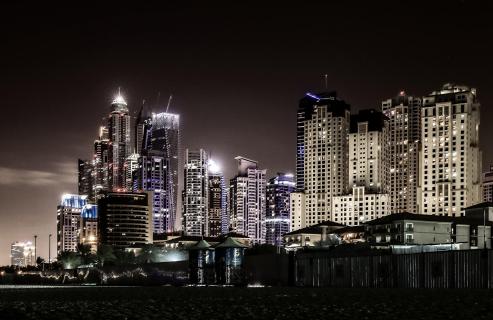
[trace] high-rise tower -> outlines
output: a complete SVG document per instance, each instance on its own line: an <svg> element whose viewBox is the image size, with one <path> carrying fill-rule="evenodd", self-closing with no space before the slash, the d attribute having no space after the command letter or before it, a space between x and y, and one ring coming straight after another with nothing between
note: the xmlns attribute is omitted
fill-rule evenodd
<svg viewBox="0 0 493 320"><path fill-rule="evenodd" d="M94 140L94 153L93 164L94 168L93 175L93 193L96 199L100 196L102 192L110 190L110 154L111 150L107 127L101 125L98 139Z"/></svg>
<svg viewBox="0 0 493 320"><path fill-rule="evenodd" d="M139 164L136 188L138 190L153 192L153 224L155 233L162 233L174 231L177 212L178 200L178 168L180 161L180 138L179 115L168 113L153 113L152 116L144 121L144 133L141 152L142 156L139 159Z"/></svg>
<svg viewBox="0 0 493 320"><path fill-rule="evenodd" d="M433 214L455 216L460 215L462 209L480 202L482 198L481 191L481 154L479 146L480 105L477 99L476 89L452 84L445 84L441 90L435 91L423 98L422 115L421 113L422 125L421 133L422 147L420 154L420 186L418 190L418 196L421 212L425 214Z"/></svg>
<svg viewBox="0 0 493 320"><path fill-rule="evenodd" d="M266 170L259 169L256 161L239 156L235 158L238 162L238 174L234 178L230 180L229 196L230 206L230 224L233 231L248 236L252 242L258 244L265 243L265 225L266 203Z"/></svg>
<svg viewBox="0 0 493 320"><path fill-rule="evenodd" d="M389 125L387 117L377 110L362 110L357 114L351 115L351 124L349 136L349 193L333 197L331 216L331 221L352 226L390 214L390 207L388 189L389 161Z"/></svg>
<svg viewBox="0 0 493 320"><path fill-rule="evenodd" d="M89 201L95 201L93 184L94 174L94 168L93 161L78 159L78 193L81 195L87 195Z"/></svg>
<svg viewBox="0 0 493 320"><path fill-rule="evenodd" d="M310 226L331 219L331 207L333 197L345 194L348 187L348 136L350 124L350 106L342 100L338 99L335 92L316 94L307 93L300 101L297 120L297 147L296 182L297 192L304 192L303 198L305 202L304 209L303 218L293 217L297 221L301 221L301 227Z"/></svg>
<svg viewBox="0 0 493 320"><path fill-rule="evenodd" d="M182 205L183 207L183 229L186 235L199 236L209 236L208 204L208 169L209 155L204 149L194 150L186 149L184 173L184 185Z"/></svg>
<svg viewBox="0 0 493 320"><path fill-rule="evenodd" d="M415 97L407 96L403 90L397 97L382 101L382 111L389 119L389 139L390 147L388 155L389 159L389 179L388 183L390 198L391 213L406 212L418 213L418 208L417 191L419 179L419 154L421 130L421 99Z"/></svg>
<svg viewBox="0 0 493 320"><path fill-rule="evenodd" d="M208 235L212 237L216 237L228 231L229 221L227 213L227 192L225 185L224 176L216 162L209 157L208 168Z"/></svg>
<svg viewBox="0 0 493 320"><path fill-rule="evenodd" d="M275 177L271 178L268 183L266 189L266 217L265 221L266 237L266 243L277 246L281 246L283 243L283 236L290 231L290 195L295 189L294 175L290 174L278 173Z"/></svg>
<svg viewBox="0 0 493 320"><path fill-rule="evenodd" d="M112 102L111 107L111 111L108 118L108 129L110 145L110 150L109 154L110 158L109 165L109 185L113 191L122 191L126 190L125 168L124 167L125 161L131 152L130 119L129 111L125 100L119 92L116 98Z"/></svg>

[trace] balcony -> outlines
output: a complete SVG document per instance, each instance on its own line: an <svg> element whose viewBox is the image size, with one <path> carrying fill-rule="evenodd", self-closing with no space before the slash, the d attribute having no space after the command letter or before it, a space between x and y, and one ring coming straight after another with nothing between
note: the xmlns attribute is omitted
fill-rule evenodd
<svg viewBox="0 0 493 320"><path fill-rule="evenodd" d="M409 226L405 228L405 232L414 232L414 228L415 227Z"/></svg>

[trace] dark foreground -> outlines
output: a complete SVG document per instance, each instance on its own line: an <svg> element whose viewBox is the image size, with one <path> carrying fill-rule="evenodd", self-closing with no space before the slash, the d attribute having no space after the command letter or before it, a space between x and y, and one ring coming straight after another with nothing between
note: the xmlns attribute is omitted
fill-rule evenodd
<svg viewBox="0 0 493 320"><path fill-rule="evenodd" d="M415 290L393 289L338 289L284 288L238 288L146 287L103 287L6 289L0 287L0 319L190 319L354 319L415 319L493 319L493 291L479 290Z"/></svg>

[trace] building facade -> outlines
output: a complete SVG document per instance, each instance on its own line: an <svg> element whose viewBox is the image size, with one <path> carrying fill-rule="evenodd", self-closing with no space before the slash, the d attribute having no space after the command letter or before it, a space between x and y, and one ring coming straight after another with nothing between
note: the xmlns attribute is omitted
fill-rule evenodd
<svg viewBox="0 0 493 320"><path fill-rule="evenodd" d="M435 91L423 98L422 115L422 149L420 153L420 185L418 192L420 208L424 214L458 216L463 208L479 203L482 199L481 188L481 153L479 147L480 106L475 89L446 83L441 90Z"/></svg>
<svg viewBox="0 0 493 320"><path fill-rule="evenodd" d="M98 243L100 244L113 246L116 250L123 250L126 248L145 245L153 243L152 216L152 201L149 193L108 192L101 197L98 201Z"/></svg>
<svg viewBox="0 0 493 320"><path fill-rule="evenodd" d="M138 173L139 162L139 159L140 155L136 153L131 153L133 154L129 155L125 161L124 167L125 179L125 187L127 191L133 191L135 186L134 185L135 179L136 181L135 174Z"/></svg>
<svg viewBox="0 0 493 320"><path fill-rule="evenodd" d="M23 242L15 242L11 244L10 259L11 257L11 266L21 267L25 267L37 264L36 263L35 250L33 243L29 241Z"/></svg>
<svg viewBox="0 0 493 320"><path fill-rule="evenodd" d="M168 232L174 231L173 223L174 219L172 215L172 208L169 187L170 182L168 173L169 167L169 159L162 156L158 155L153 152L146 152L146 155L139 157L137 171L135 175L134 188L134 192L142 192L147 191L152 193L153 228L154 233L161 234Z"/></svg>
<svg viewBox="0 0 493 320"><path fill-rule="evenodd" d="M203 149L195 150L191 150L187 149L185 157L183 198L182 202L183 210L183 230L186 235L195 236L209 236L208 203L208 186L209 182L208 173L209 154Z"/></svg>
<svg viewBox="0 0 493 320"><path fill-rule="evenodd" d="M442 247L438 250L475 249L491 248L491 227L493 223L479 219L464 217L457 217L429 215L405 213L397 213L385 217L368 222L365 227L368 242L373 245L387 246L396 245L419 246L435 246Z"/></svg>
<svg viewBox="0 0 493 320"><path fill-rule="evenodd" d="M283 236L290 231L291 220L290 215L290 195L295 189L294 177L292 174L278 173L275 177L271 178L267 184L266 189L266 216L265 220L266 238L266 243L275 246L283 246Z"/></svg>
<svg viewBox="0 0 493 320"><path fill-rule="evenodd" d="M260 244L265 243L265 225L266 203L266 170L258 169L258 162L239 156L235 158L238 162L238 173L234 178L230 180L229 196L230 204L230 224L232 231L248 236L254 244Z"/></svg>
<svg viewBox="0 0 493 320"><path fill-rule="evenodd" d="M93 164L94 168L93 175L93 194L95 198L98 198L101 193L110 190L110 153L111 151L109 137L107 128L105 126L101 126L99 130L99 137L94 142L94 153Z"/></svg>
<svg viewBox="0 0 493 320"><path fill-rule="evenodd" d="M390 214L390 207L388 190L389 182L389 125L388 118L379 111L371 109L362 110L357 114L351 116L351 124L349 136L349 157L348 161L349 171L349 183L348 188L349 192L343 195L333 197L331 213L331 220L335 222L350 226L356 226L363 222Z"/></svg>
<svg viewBox="0 0 493 320"><path fill-rule="evenodd" d="M493 202L493 166L490 166L490 167L489 171L483 173L482 182L483 190L483 194L482 201L485 202Z"/></svg>
<svg viewBox="0 0 493 320"><path fill-rule="evenodd" d="M151 183L141 183L139 187L144 191L152 191L158 194L154 204L160 206L159 209L155 208L154 219L154 233L160 233L171 232L175 230L175 226L178 204L179 206L178 195L179 186L178 183L178 173L180 162L180 126L179 115L168 113L153 113L150 118L146 120L142 148L142 156L147 158L142 160L142 164L148 162L156 164L160 163L159 170L159 174L164 174L158 178L163 180ZM139 168L140 172L143 173L143 168ZM142 182L146 178L141 178Z"/></svg>
<svg viewBox="0 0 493 320"><path fill-rule="evenodd" d="M87 195L89 201L95 201L93 185L94 172L94 168L93 161L78 159L78 193L82 195Z"/></svg>
<svg viewBox="0 0 493 320"><path fill-rule="evenodd" d="M310 226L332 218L331 212L333 197L346 194L348 187L348 136L350 125L350 106L342 100L338 99L335 92L316 94L309 93L301 99L298 110L297 129L297 174L296 179L297 191L305 192L304 221L302 227Z"/></svg>
<svg viewBox="0 0 493 320"><path fill-rule="evenodd" d="M85 195L64 194L61 199L61 203L57 207L57 253L59 256L62 252L67 251L75 252L77 250L77 246L80 242L81 228L81 211L87 204L87 196Z"/></svg>
<svg viewBox="0 0 493 320"><path fill-rule="evenodd" d="M111 190L116 191L126 191L125 162L131 152L130 117L126 101L119 93L113 101L111 105L111 111L108 117L108 129L110 145L109 160L109 182Z"/></svg>
<svg viewBox="0 0 493 320"><path fill-rule="evenodd" d="M389 160L389 179L388 183L390 198L390 210L393 212L418 212L418 206L417 191L419 180L419 154L421 135L421 98L406 95L403 91L396 97L382 101L382 111L389 120L389 150L388 154Z"/></svg>
<svg viewBox="0 0 493 320"><path fill-rule="evenodd" d="M225 185L224 176L219 167L214 160L209 158L208 167L208 214L208 235L211 237L217 237L228 231L229 220L227 212L227 192Z"/></svg>
<svg viewBox="0 0 493 320"><path fill-rule="evenodd" d="M290 220L291 218L290 232L301 229L306 227L305 216L305 206L306 202L305 197L305 192L292 192L290 195Z"/></svg>
<svg viewBox="0 0 493 320"><path fill-rule="evenodd" d="M80 238L79 242L85 245L90 245L92 253L97 251L98 237L98 214L97 205L88 203L84 205L81 211L81 217Z"/></svg>

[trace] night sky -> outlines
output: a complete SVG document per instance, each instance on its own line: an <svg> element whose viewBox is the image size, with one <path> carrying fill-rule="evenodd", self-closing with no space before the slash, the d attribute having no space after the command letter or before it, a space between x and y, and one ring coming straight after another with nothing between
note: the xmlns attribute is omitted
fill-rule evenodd
<svg viewBox="0 0 493 320"><path fill-rule="evenodd" d="M382 99L393 97L401 90L419 96L440 88L443 83L452 82L476 87L482 106L481 142L485 169L493 159L493 150L487 141L493 137L487 125L493 120L493 79L493 49L492 6L487 2L450 0L400 3L396 1L352 1L297 2L298 7L285 1L275 3L244 1L239 4L215 4L211 1L199 6L174 4L154 6L150 4L129 6L119 3L89 7L46 7L21 4L0 7L0 104L1 108L0 123L0 265L9 263L10 243L17 240L28 240L38 233L38 254L47 258L48 233L56 234L56 207L63 192L77 192L76 159L92 157L92 145L103 117L109 112L109 104L120 86L132 112L136 110L143 99L164 109L169 94L174 94L170 111L181 114L182 146L209 150L224 169L228 179L235 173L235 155L241 155L258 160L270 177L279 171L294 171L295 153L296 112L298 100L308 91L324 90L323 74L328 74L328 86L351 105L353 111L371 107L378 108ZM56 252L55 239L52 243L52 253Z"/></svg>

